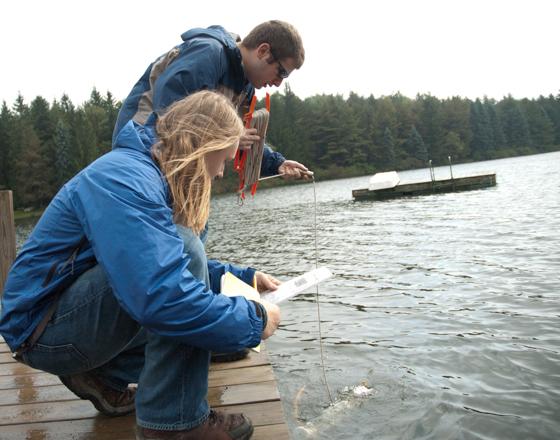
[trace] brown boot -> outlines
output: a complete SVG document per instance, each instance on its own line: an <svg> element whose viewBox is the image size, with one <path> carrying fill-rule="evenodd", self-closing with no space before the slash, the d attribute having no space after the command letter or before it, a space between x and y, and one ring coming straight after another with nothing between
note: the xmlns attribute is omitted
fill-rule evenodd
<svg viewBox="0 0 560 440"><path fill-rule="evenodd" d="M212 410L206 421L200 425L190 430L174 431L166 431L150 429L138 426L136 437L137 440L246 440L250 439L253 433L253 427L250 419L242 414L226 414Z"/></svg>
<svg viewBox="0 0 560 440"><path fill-rule="evenodd" d="M82 399L86 400L90 400L97 410L108 416L120 416L128 414L135 410L135 397L136 389L130 387L123 391L116 390L107 386L97 377L92 373L86 373L64 376L59 376L60 380L69 390Z"/></svg>

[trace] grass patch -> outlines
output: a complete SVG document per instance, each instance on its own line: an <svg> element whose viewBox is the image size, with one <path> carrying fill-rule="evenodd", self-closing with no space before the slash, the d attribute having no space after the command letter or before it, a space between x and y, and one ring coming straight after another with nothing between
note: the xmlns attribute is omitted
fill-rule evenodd
<svg viewBox="0 0 560 440"><path fill-rule="evenodd" d="M17 221L30 218L39 217L42 215L43 211L42 209L38 209L38 210L25 211L21 210L15 210L14 213L14 221L18 222Z"/></svg>

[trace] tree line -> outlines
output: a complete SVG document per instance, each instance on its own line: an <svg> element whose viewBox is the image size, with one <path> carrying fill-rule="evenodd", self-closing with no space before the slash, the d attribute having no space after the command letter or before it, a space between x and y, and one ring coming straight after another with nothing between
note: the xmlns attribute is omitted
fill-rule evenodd
<svg viewBox="0 0 560 440"><path fill-rule="evenodd" d="M414 99L398 94L379 97L363 97L351 92L347 99L340 95L317 95L301 100L286 86L283 92L271 96L271 116L267 140L288 158L300 161L315 171L318 178L336 178L392 170L399 170L422 167L431 159L434 165L446 164L450 155L455 163L482 160L560 150L560 94L520 100L507 96L499 101L487 98L472 100L459 97L440 99L428 94L417 95ZM66 95L51 104L39 95L28 105L20 94L10 108L4 100L0 113L0 187L13 189L15 208L44 207L67 180L98 157L111 149L112 132L120 106L109 91L104 96L94 88L88 101L76 107ZM234 188L232 175L221 187Z"/></svg>

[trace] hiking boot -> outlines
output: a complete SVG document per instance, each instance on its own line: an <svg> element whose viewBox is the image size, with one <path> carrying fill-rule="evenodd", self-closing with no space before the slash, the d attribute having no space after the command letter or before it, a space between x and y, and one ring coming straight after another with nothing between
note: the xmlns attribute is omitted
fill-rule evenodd
<svg viewBox="0 0 560 440"><path fill-rule="evenodd" d="M237 361L243 359L247 357L249 353L249 349L243 349L243 350L235 352L224 353L218 352L211 352L211 362L230 362Z"/></svg>
<svg viewBox="0 0 560 440"><path fill-rule="evenodd" d="M135 410L135 399L136 389L130 387L123 391L119 391L106 385L97 377L92 373L87 372L79 374L63 376L59 376L62 383L77 396L84 400L90 400L97 410L107 416L120 416L128 414Z"/></svg>
<svg viewBox="0 0 560 440"><path fill-rule="evenodd" d="M226 414L211 410L209 416L204 423L190 430L170 431L156 430L137 426L136 439L139 440L246 440L250 439L253 433L253 427L250 419L242 414Z"/></svg>

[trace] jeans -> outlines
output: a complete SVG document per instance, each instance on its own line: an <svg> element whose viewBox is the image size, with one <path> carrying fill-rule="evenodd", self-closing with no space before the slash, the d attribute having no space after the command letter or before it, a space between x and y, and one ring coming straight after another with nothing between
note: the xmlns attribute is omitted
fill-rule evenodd
<svg viewBox="0 0 560 440"><path fill-rule="evenodd" d="M180 430L193 428L204 422L210 412L206 399L208 388L209 351L179 343L171 338L163 338L143 328L127 314L119 304L109 284L104 270L97 265L78 277L74 283L61 294L56 311L37 343L23 355L23 361L30 366L59 376L90 372L95 373L106 385L118 390L123 390L131 383L137 383L136 406L136 416L138 425L148 428L163 430ZM185 251L192 258L188 268L194 276L208 284L208 270L204 246L200 240L190 229L178 227L179 232L185 243Z"/></svg>

